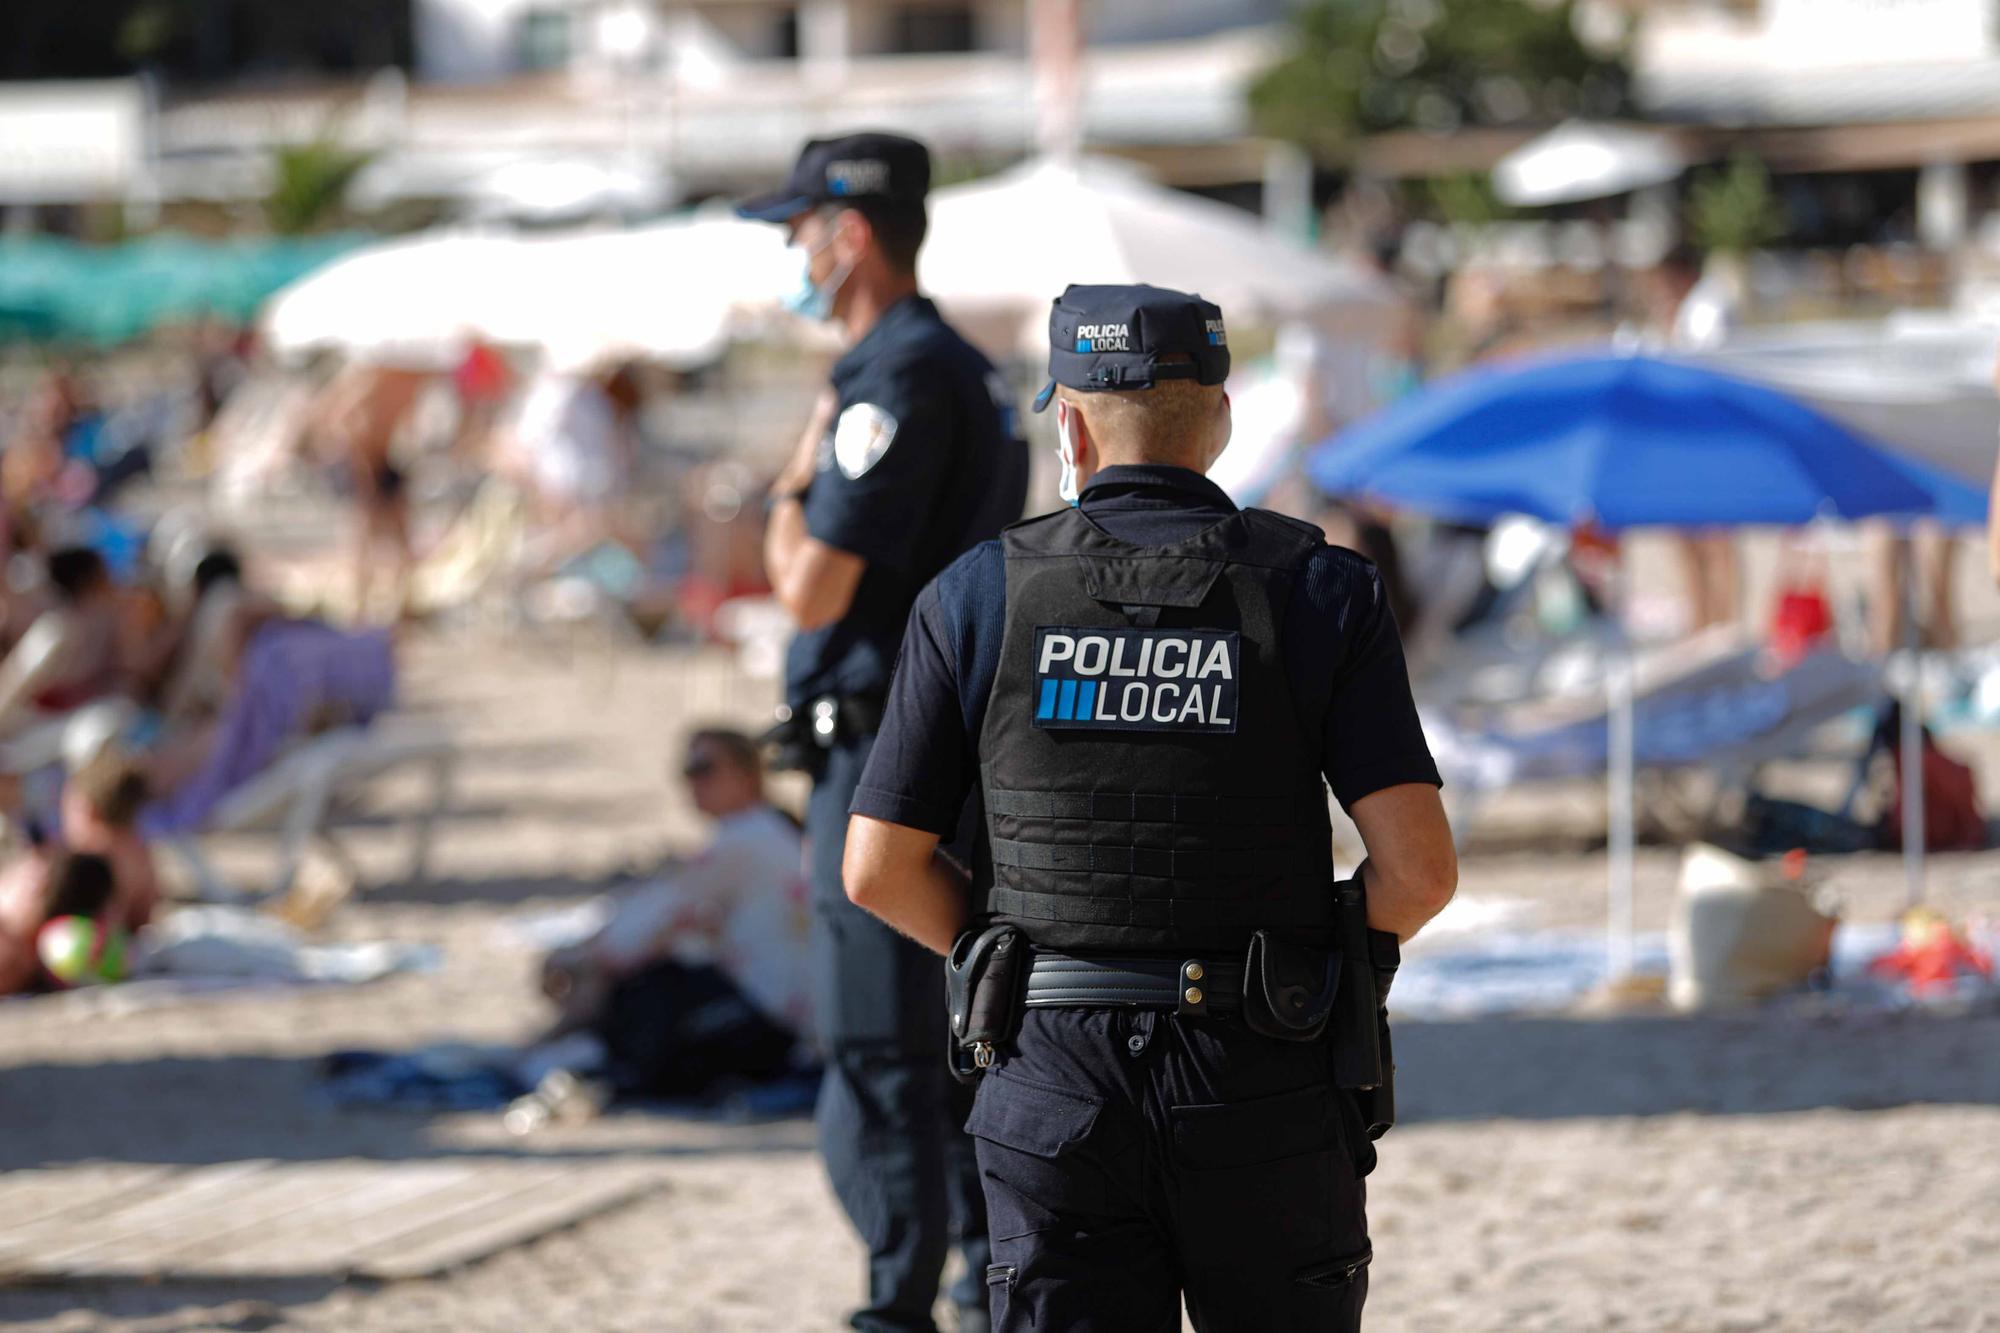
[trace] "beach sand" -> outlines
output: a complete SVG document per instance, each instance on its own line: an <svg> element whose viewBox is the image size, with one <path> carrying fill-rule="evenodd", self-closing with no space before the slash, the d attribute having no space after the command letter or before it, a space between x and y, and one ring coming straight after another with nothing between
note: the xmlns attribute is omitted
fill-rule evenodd
<svg viewBox="0 0 2000 1333"><path fill-rule="evenodd" d="M351 838L362 863L387 882L337 914L330 936L436 942L443 967L356 988L264 991L185 999L126 1014L69 999L0 1005L0 1170L122 1163L637 1155L667 1163L669 1187L638 1202L439 1278L383 1285L339 1281L103 1283L0 1288L0 1323L30 1329L179 1333L193 1329L438 1330L794 1330L834 1328L860 1288L860 1256L825 1188L804 1121L745 1127L621 1113L512 1140L491 1115L422 1116L336 1111L314 1098L315 1060L334 1048L521 1039L546 1019L532 987L534 955L504 930L509 919L578 902L696 837L669 784L678 738L695 721L757 718L769 694L712 658L448 633L419 636L408 649L410 707L454 727L466 752L454 813L442 830L431 884L396 885L402 836L384 816L416 800L415 781L386 780ZM1376 1256L1368 1326L1396 1330L2000 1330L2000 1016L1822 1015L1790 1010L1728 1018L1563 1015L1402 1024L1397 1031L1403 1123L1386 1141L1370 1193ZM1520 904L1528 924L1590 928L1602 919L1603 855L1588 843L1593 798L1556 794L1543 812L1579 830L1562 853L1475 852L1461 875L1468 897ZM1889 920L1901 898L1898 862L1866 856L1833 875L1856 920ZM2000 910L2000 859L1947 856L1933 868L1938 899L1958 909ZM1640 927L1665 922L1676 858L1663 848L1640 859ZM234 874L268 864L268 847L247 838L215 858ZM1980 756L1991 792L1996 755Z"/></svg>

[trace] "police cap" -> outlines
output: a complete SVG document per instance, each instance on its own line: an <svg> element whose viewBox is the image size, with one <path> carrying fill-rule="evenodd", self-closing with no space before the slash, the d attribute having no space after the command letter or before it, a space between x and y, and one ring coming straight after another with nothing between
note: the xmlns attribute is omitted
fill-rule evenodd
<svg viewBox="0 0 2000 1333"><path fill-rule="evenodd" d="M786 222L818 206L871 198L911 207L922 206L930 187L931 167L928 149L916 140L894 134L870 132L806 142L783 188L739 202L736 211L740 217L767 222Z"/></svg>
<svg viewBox="0 0 2000 1333"><path fill-rule="evenodd" d="M1224 383L1231 365L1221 308L1194 295L1147 285L1071 285L1053 304L1050 321L1050 382L1033 403L1035 412L1045 410L1058 384L1083 391L1148 389L1163 378L1191 378L1206 386Z"/></svg>

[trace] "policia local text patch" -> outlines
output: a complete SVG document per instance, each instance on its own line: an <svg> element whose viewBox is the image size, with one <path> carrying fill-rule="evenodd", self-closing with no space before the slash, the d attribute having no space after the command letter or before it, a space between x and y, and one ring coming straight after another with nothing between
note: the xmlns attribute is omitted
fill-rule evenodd
<svg viewBox="0 0 2000 1333"><path fill-rule="evenodd" d="M1241 646L1237 630L1102 629L1044 626L1036 628L1034 723L1035 728L1230 733L1236 730Z"/></svg>

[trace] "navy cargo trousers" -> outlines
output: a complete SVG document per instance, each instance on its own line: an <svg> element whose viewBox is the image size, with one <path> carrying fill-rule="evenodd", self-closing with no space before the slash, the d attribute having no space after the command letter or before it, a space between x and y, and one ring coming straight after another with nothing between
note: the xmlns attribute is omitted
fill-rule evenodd
<svg viewBox="0 0 2000 1333"><path fill-rule="evenodd" d="M1002 1333L1179 1333L1181 1298L1200 1333L1327 1333L1358 1328L1370 1261L1363 1178L1376 1160L1350 1096L1332 1087L1326 1046L1272 1041L1227 1018L1112 1009L1028 1009L1019 1036L981 1080L968 1128L976 1140L993 1248L987 1279L994 1328Z"/></svg>

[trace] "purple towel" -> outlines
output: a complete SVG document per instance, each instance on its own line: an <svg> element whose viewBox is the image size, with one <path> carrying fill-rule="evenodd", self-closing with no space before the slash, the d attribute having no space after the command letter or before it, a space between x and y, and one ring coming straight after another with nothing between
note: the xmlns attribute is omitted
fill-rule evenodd
<svg viewBox="0 0 2000 1333"><path fill-rule="evenodd" d="M364 725L394 704L395 670L392 641L388 630L346 632L311 620L266 623L253 633L240 662L237 690L221 718L211 752L195 775L144 810L141 830L152 836L190 831L199 827L227 795L268 768L290 742L333 720L342 725Z"/></svg>

